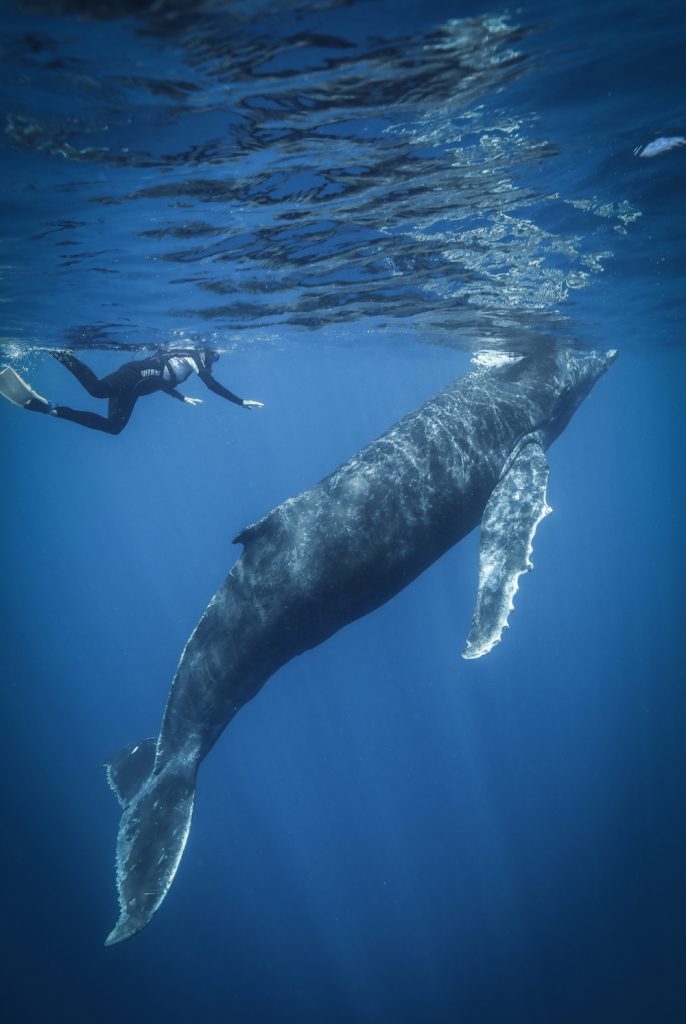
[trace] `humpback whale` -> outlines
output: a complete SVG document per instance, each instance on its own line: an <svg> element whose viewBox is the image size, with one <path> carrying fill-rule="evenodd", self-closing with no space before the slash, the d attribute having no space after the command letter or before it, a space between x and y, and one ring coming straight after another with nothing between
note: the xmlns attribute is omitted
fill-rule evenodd
<svg viewBox="0 0 686 1024"><path fill-rule="evenodd" d="M546 501L548 465L545 453L617 353L563 349L503 359L499 365L481 366L450 384L310 489L282 503L234 538L244 549L187 640L172 684L158 737L134 742L106 761L107 778L123 808L115 853L120 916L105 944L121 942L143 929L165 898L180 862L190 828L198 766L234 716L281 666L390 599L480 523L480 550L476 606L464 656L471 659L485 654L502 638L520 575L531 568L532 539L539 523L550 511Z"/></svg>

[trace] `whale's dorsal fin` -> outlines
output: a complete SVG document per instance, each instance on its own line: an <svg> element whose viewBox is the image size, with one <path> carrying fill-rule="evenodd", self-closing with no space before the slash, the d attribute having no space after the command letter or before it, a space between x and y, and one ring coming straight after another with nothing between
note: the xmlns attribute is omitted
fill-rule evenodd
<svg viewBox="0 0 686 1024"><path fill-rule="evenodd" d="M248 545L267 534L274 536L277 532L290 529L291 525L289 515L289 511L299 498L289 498L276 508L258 520L242 529L233 539L232 543Z"/></svg>
<svg viewBox="0 0 686 1024"><path fill-rule="evenodd" d="M546 493L549 470L547 459L537 435L530 435L518 448L487 502L481 524L478 595L469 637L462 656L468 659L477 658L489 652L500 640L513 606L513 599L518 587L518 576L534 567L531 561L532 543L538 524L553 510L547 505Z"/></svg>
<svg viewBox="0 0 686 1024"><path fill-rule="evenodd" d="M245 545L259 533L260 523L263 521L259 521L243 528L232 540L232 544L241 544Z"/></svg>
<svg viewBox="0 0 686 1024"><path fill-rule="evenodd" d="M254 541L264 533L269 528L271 515L267 515L242 529L232 540L232 544L242 544L245 546Z"/></svg>

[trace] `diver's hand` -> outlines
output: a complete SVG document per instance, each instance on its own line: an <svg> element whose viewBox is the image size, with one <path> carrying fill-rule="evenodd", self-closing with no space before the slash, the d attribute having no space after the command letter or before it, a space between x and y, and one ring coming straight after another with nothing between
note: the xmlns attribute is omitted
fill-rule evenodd
<svg viewBox="0 0 686 1024"><path fill-rule="evenodd" d="M185 404L196 405L203 404L203 399L184 396L183 400Z"/></svg>
<svg viewBox="0 0 686 1024"><path fill-rule="evenodd" d="M247 409L259 409L264 407L264 403L254 400L250 400L246 399L242 401L242 406Z"/></svg>

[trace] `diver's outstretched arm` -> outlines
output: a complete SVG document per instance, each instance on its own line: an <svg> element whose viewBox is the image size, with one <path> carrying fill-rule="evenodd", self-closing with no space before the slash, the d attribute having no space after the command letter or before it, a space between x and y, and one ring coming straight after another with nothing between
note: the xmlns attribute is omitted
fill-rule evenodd
<svg viewBox="0 0 686 1024"><path fill-rule="evenodd" d="M202 404L203 400L202 399L185 396L176 389L165 389L165 393L187 404L194 405Z"/></svg>
<svg viewBox="0 0 686 1024"><path fill-rule="evenodd" d="M249 409L263 408L264 403L255 400L245 399L241 399L215 380L209 371L205 369L199 372L199 376L208 389L221 396L244 408Z"/></svg>
<svg viewBox="0 0 686 1024"><path fill-rule="evenodd" d="M198 374L201 380L210 391L238 405L243 406L244 402L241 398L236 395L217 381L207 369L201 369Z"/></svg>

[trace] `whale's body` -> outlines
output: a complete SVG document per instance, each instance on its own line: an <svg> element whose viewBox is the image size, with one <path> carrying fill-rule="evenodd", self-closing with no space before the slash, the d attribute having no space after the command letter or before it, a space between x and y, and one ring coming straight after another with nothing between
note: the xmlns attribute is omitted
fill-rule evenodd
<svg viewBox="0 0 686 1024"><path fill-rule="evenodd" d="M117 876L121 916L107 944L130 937L146 925L170 888L190 827L197 767L241 706L251 699L279 667L391 598L478 524L482 524L478 598L465 657L479 657L497 643L506 624L519 575L530 567L531 543L538 523L549 511L545 498L548 470L545 452L616 354L563 351L519 358L489 369L479 369L452 383L308 491L286 501L235 538L245 548L187 641L169 696L159 737L138 742L117 753L107 764L109 781L124 808L117 842Z"/></svg>

